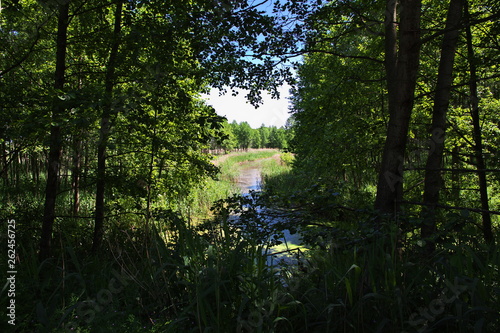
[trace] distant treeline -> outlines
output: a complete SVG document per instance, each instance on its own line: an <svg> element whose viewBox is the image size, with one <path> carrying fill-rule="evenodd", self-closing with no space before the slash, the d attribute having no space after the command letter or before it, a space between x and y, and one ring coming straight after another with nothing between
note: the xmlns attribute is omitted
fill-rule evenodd
<svg viewBox="0 0 500 333"><path fill-rule="evenodd" d="M240 149L257 148L276 148L281 149L288 148L288 145L291 140L293 135L292 131L288 126L280 127L273 126L267 127L263 125L260 128L254 129L246 122L237 123L235 120L231 123L226 121L223 125L224 134L221 140L213 139L210 146L210 150L229 151Z"/></svg>

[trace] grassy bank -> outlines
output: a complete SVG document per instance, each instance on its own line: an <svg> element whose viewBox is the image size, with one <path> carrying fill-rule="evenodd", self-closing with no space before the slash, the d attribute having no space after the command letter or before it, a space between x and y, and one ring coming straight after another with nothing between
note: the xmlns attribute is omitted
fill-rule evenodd
<svg viewBox="0 0 500 333"><path fill-rule="evenodd" d="M16 284L16 332L152 332L267 332L271 333L332 332L498 332L500 328L500 288L499 281L500 253L497 248L476 242L465 223L467 216L450 215L446 218L454 224L436 252L423 256L421 244L409 235L401 239L401 229L392 221L380 220L380 229L373 228L373 220L363 215L342 215L342 229L339 216L330 220L335 227L318 229L311 243L317 244L306 255L302 266L288 266L278 271L267 266L262 243L228 221L223 214L203 225L193 226L173 212L165 211L150 220L150 229L109 227L105 251L96 256L85 251L87 244L76 244L69 233L57 233L58 252L56 256L41 263L37 261L33 242L20 242ZM287 155L272 158L257 158L249 163L227 156L223 162L233 174L222 173L219 180L200 185L198 195L208 207L214 197L224 198L231 188L224 189L223 184L229 184L239 168L260 166L270 187L275 179L290 177ZM335 212L334 203L341 195L320 186L302 189L310 197L294 210L309 208L324 218L318 222L326 222L332 215L323 214L325 210ZM246 226L254 224L258 218L249 208L241 223ZM319 218L311 213L303 218L308 223ZM119 221L133 226L131 217L123 216ZM5 292L0 295L1 304L7 304L8 298ZM5 305L0 314L7 319ZM4 259L1 269L8 270Z"/></svg>
<svg viewBox="0 0 500 333"><path fill-rule="evenodd" d="M209 218L212 215L211 208L214 202L227 198L240 192L236 182L242 168L251 167L257 167L262 169L263 176L270 175L276 175L285 172L290 167L281 162L279 155L279 150L273 149L264 149L245 152L237 152L219 156L214 160L214 164L219 167L220 173L216 179L207 179L196 188L190 196L186 205L186 210L187 214L195 224L202 220Z"/></svg>

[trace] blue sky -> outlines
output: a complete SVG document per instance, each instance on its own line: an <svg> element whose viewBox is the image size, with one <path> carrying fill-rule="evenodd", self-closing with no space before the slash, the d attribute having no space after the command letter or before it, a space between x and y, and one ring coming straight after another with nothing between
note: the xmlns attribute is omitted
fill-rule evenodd
<svg viewBox="0 0 500 333"><path fill-rule="evenodd" d="M267 126L275 126L279 127L284 126L289 116L289 93L290 87L287 83L279 88L280 100L272 99L270 95L263 91L263 104L257 109L247 102L245 98L247 92L243 90L239 89L239 94L233 97L230 92L220 97L218 89L212 89L208 95L201 96L207 100L207 104L212 105L218 114L227 118L230 123L234 120L238 122L247 121L252 128L258 128L263 124ZM269 0L259 5L260 9L264 11L269 15L273 15L273 1ZM299 60L302 56L298 56L289 60L294 61ZM254 1L249 4L253 5L259 1Z"/></svg>

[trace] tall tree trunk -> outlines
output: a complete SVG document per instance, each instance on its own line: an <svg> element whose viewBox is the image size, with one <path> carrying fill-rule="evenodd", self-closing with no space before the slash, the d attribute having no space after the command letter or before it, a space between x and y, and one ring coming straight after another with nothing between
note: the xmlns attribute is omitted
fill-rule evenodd
<svg viewBox="0 0 500 333"><path fill-rule="evenodd" d="M80 183L82 152L82 144L81 133L74 137L73 149L74 147L72 166L73 164L72 173L72 182L73 198L72 213L74 216L78 215L80 207Z"/></svg>
<svg viewBox="0 0 500 333"><path fill-rule="evenodd" d="M151 153L150 157L149 170L147 184L147 196L146 219L145 227L146 235L146 242L148 242L150 234L149 233L149 222L151 218L151 200L153 185L153 180L155 164L155 160L156 154L158 150L157 137L157 130L155 124L153 127L153 132L151 144ZM159 102L155 101L155 107L154 124L158 123L157 122L158 118L158 113L157 106Z"/></svg>
<svg viewBox="0 0 500 333"><path fill-rule="evenodd" d="M461 179L459 170L457 171L460 167L460 160L459 156L460 152L460 147L458 146L454 146L451 155L452 153L452 160L451 160L453 172L452 170L451 175L451 186L452 190L451 191L451 197L454 203L454 205L458 206L459 205L460 195L460 179Z"/></svg>
<svg viewBox="0 0 500 333"><path fill-rule="evenodd" d="M483 233L485 241L492 244L494 241L491 218L489 211L489 200L487 187L486 164L483 155L482 130L480 125L479 102L477 83L477 79L476 61L472 41L472 34L470 24L467 24L466 33L469 66L470 72L470 81L469 85L471 114L473 125L474 150L475 154L479 185L482 213L482 219ZM465 0L465 8L464 12L466 17L467 23L470 23L469 9L467 0Z"/></svg>
<svg viewBox="0 0 500 333"><path fill-rule="evenodd" d="M54 222L55 218L56 196L57 198L60 163L62 148L62 139L61 128L59 124L61 116L64 114L64 108L57 99L54 103L52 113L52 120L53 124L50 131L50 145L47 168L47 181L45 195L45 201L40 244L39 258L41 261L49 257L51 253L51 241ZM58 6L58 23L56 43L56 60L55 79L54 86L55 90L63 90L65 82L66 59L67 43L67 33L69 21L69 1Z"/></svg>
<svg viewBox="0 0 500 333"><path fill-rule="evenodd" d="M402 199L403 181L403 164L409 126L414 100L414 94L419 64L420 44L420 28L421 0L400 0L401 5L400 24L397 23L397 12L398 0L387 0L385 31L385 64L387 79L389 118L386 138L379 175L375 205L375 209L384 214L399 212L399 203Z"/></svg>
<svg viewBox="0 0 500 333"><path fill-rule="evenodd" d="M107 146L111 130L111 123L113 116L116 112L113 106L113 90L115 83L115 72L117 64L117 59L120 43L122 6L122 0L116 4L113 38L109 59L106 71L105 84L105 97L101 119L100 136L98 145L97 186L96 190L95 217L95 221L92 251L95 253L100 247L103 239L104 231L105 199L106 177L106 160Z"/></svg>
<svg viewBox="0 0 500 333"><path fill-rule="evenodd" d="M6 143L6 141L2 141L2 177L5 186L8 186L9 182L8 171L9 173L8 161L7 157L8 155L8 151Z"/></svg>
<svg viewBox="0 0 500 333"><path fill-rule="evenodd" d="M34 183L37 184L36 166L37 154L37 153L33 151L28 154L28 160L30 168L31 177Z"/></svg>
<svg viewBox="0 0 500 333"><path fill-rule="evenodd" d="M89 165L90 157L89 155L90 153L89 145L87 141L82 141L82 150L83 158L82 163L83 163L81 171L81 183L86 184L88 184L88 175L90 167ZM85 136L86 131L82 134Z"/></svg>
<svg viewBox="0 0 500 333"><path fill-rule="evenodd" d="M431 144L426 164L423 200L425 205L422 212L424 218L424 222L421 228L421 237L427 240L427 251L432 252L435 248L434 242L431 238L437 230L435 214L436 214L436 207L439 202L439 196L443 183L440 169L442 165L445 139L445 135L447 124L447 114L451 93L451 88L453 81L453 69L457 43L459 36L459 25L462 19L463 3L464 0L451 0L448 11L446 25L446 31L443 36L436 88L434 99L433 114L431 129Z"/></svg>
<svg viewBox="0 0 500 333"><path fill-rule="evenodd" d="M20 144L18 148L16 151L16 160L15 158L16 163L14 165L14 169L13 167L14 173L15 185L17 190L21 189L20 188L20 182L21 174L20 176L22 165L21 157L22 151L21 146Z"/></svg>

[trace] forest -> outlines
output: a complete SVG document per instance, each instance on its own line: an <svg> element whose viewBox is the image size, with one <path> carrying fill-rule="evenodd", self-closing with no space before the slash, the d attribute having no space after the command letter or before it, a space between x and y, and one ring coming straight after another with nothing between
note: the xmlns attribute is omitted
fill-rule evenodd
<svg viewBox="0 0 500 333"><path fill-rule="evenodd" d="M278 128L275 126L269 126L261 125L261 127L254 129L245 121L238 123L235 121L228 123L226 119L222 125L222 138L213 138L210 143L210 150L216 153L222 152L226 153L236 150L246 150L250 148L274 148L286 150L293 138L293 132L289 123L286 124L286 126Z"/></svg>
<svg viewBox="0 0 500 333"><path fill-rule="evenodd" d="M0 241L0 269L5 280L0 296L1 332L472 332L500 332L500 85L500 0L192 0L0 0ZM229 122L202 98L212 89L231 95L245 90L248 103L261 108L265 92L279 99L278 87L290 84L290 117L284 128L263 125L255 130L246 122ZM257 184L243 184L243 174L257 171Z"/></svg>

